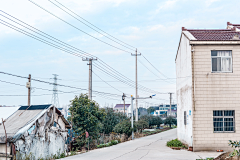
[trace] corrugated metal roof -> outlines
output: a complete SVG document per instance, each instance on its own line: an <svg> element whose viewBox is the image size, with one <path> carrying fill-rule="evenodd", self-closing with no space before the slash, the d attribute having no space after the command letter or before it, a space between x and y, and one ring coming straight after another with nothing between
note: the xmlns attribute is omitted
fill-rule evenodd
<svg viewBox="0 0 240 160"><path fill-rule="evenodd" d="M34 107L34 105L33 105L31 110L23 110L23 108L27 108L29 106L23 106L18 109L20 110L18 110L8 118L4 124L6 129L7 135L10 139L11 136L11 138L21 129L32 122L35 122L37 119L37 117L41 116L41 115L47 111L47 109L52 105L43 105L45 109L33 109ZM5 136L5 132L4 129L1 124L0 131L0 137ZM37 108L40 106L38 105L35 107ZM41 112L42 114L40 114ZM29 127L31 127L30 125Z"/></svg>
<svg viewBox="0 0 240 160"><path fill-rule="evenodd" d="M21 110L27 110L25 109L30 110L42 110L47 108L51 106L51 104L47 104L49 105L33 105L29 107L30 106L22 106L18 109Z"/></svg>
<svg viewBox="0 0 240 160"><path fill-rule="evenodd" d="M36 121L38 119L46 112L51 108L55 106L48 104L50 105L33 105L29 107L27 106L22 106L15 112L9 117L6 120L4 124L5 124L5 126L8 138L8 141L14 141L21 137ZM5 132L3 126L4 125L0 125L0 144L1 142L4 143L5 141ZM67 121L62 115L60 111L56 108L56 113L59 114L62 119L66 125L67 128L70 128L70 124Z"/></svg>
<svg viewBox="0 0 240 160"><path fill-rule="evenodd" d="M2 122L2 118L5 120L6 119L19 109L19 107L0 107L0 124Z"/></svg>

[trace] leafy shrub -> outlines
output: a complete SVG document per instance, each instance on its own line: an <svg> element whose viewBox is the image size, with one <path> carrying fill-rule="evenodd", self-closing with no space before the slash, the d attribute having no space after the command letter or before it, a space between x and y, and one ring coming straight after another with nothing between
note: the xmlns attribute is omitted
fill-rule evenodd
<svg viewBox="0 0 240 160"><path fill-rule="evenodd" d="M239 148L240 146L240 140L239 142L235 141L229 140L229 144L232 148ZM240 156L240 149L236 150L237 149L233 149L235 150L229 154L230 157L239 156Z"/></svg>
<svg viewBox="0 0 240 160"><path fill-rule="evenodd" d="M114 145L118 144L118 140L113 140L112 139L111 144Z"/></svg>
<svg viewBox="0 0 240 160"><path fill-rule="evenodd" d="M116 125L113 130L114 130L114 132L122 134L124 133L128 135L129 137L132 133L132 129L133 130L131 126L131 122L129 120L125 120L121 122ZM135 124L134 126L134 130L136 130Z"/></svg>
<svg viewBox="0 0 240 160"><path fill-rule="evenodd" d="M74 151L70 151L70 156L71 156L78 154Z"/></svg>
<svg viewBox="0 0 240 160"><path fill-rule="evenodd" d="M182 147L183 146L182 142L177 139L173 139L175 140L168 141L167 144L168 147Z"/></svg>

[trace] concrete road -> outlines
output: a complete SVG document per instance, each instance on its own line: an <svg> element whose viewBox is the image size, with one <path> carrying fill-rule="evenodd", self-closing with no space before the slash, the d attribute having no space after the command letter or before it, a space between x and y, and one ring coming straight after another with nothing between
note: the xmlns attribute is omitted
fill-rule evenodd
<svg viewBox="0 0 240 160"><path fill-rule="evenodd" d="M177 136L177 129L173 129L168 131L167 131L157 134L145 137L122 143L119 144L114 146L98 149L85 153L69 157L63 159L66 160L141 160L195 160L200 158L198 155L193 152L182 150L173 150L167 147L166 148L166 143L168 140L175 139Z"/></svg>

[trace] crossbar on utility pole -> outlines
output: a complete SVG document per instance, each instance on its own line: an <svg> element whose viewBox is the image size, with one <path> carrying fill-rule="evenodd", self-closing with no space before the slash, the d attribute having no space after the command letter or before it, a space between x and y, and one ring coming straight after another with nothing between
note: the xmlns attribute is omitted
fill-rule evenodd
<svg viewBox="0 0 240 160"><path fill-rule="evenodd" d="M91 58L87 58L83 59L85 58L81 59L84 61L88 61L90 62L86 65L89 65L89 82L88 97L91 101L92 99L92 62L93 60L97 60L98 59Z"/></svg>
<svg viewBox="0 0 240 160"><path fill-rule="evenodd" d="M133 120L133 100L136 99L144 99L153 98L151 97L156 96L154 95L147 97L140 97L134 98L131 94L131 121L132 135L132 141L134 138L134 133Z"/></svg>
<svg viewBox="0 0 240 160"><path fill-rule="evenodd" d="M137 53L137 48L136 50L136 54L131 54L131 55L136 57L136 63L135 61L136 65L136 74L135 72L136 76L135 74L136 82L136 100L135 98L136 102L136 121L138 121L138 99L137 101L138 95L138 87L137 74L137 56L140 56L141 54L142 53L138 54Z"/></svg>

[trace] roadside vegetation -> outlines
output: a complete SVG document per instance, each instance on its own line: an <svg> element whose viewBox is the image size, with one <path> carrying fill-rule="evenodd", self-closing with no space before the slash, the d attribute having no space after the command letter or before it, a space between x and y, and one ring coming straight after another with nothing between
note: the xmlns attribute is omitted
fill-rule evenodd
<svg viewBox="0 0 240 160"><path fill-rule="evenodd" d="M175 140L171 140L167 142L167 146L173 148L185 149L189 148L187 146L182 143L182 142L177 139L173 139Z"/></svg>
<svg viewBox="0 0 240 160"><path fill-rule="evenodd" d="M168 119L167 117L164 122L160 116L154 116L150 114L153 108L148 109L149 115L141 115L138 122L134 122L134 126L132 129L130 118L123 114L124 113L114 112L113 108L100 108L96 101L89 100L87 94L82 94L75 97L71 102L71 106L69 109L71 115L67 120L73 125L73 141L70 142L72 150L83 151L99 148L111 146L119 143L125 141L131 140L132 130L136 134L136 138L153 134L159 133L168 129L170 129L169 127L159 130L160 126L164 124L168 126L176 125L174 118ZM146 129L157 129L154 131L143 131ZM124 141L120 138L123 137Z"/></svg>

